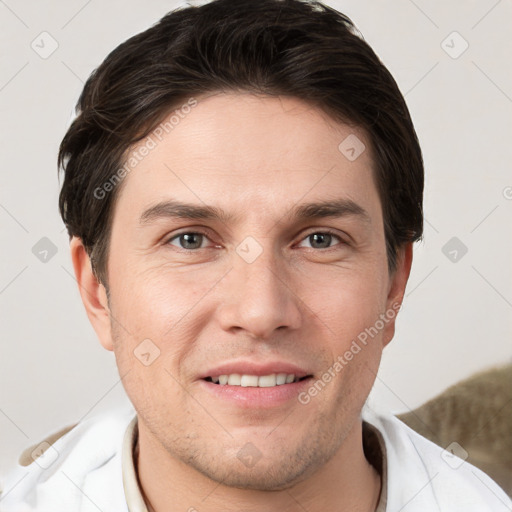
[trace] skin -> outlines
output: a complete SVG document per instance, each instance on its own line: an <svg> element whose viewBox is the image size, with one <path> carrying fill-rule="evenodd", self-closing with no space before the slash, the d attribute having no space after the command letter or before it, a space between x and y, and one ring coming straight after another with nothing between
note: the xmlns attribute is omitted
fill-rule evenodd
<svg viewBox="0 0 512 512"><path fill-rule="evenodd" d="M144 494L151 510L246 511L374 511L380 491L380 478L363 454L361 410L375 380L383 348L394 336L395 320L389 320L374 338L306 405L294 399L279 407L258 410L240 407L207 395L197 379L204 370L231 359L244 358L260 362L278 359L298 364L318 379L380 315L402 301L412 262L412 244L403 247L395 273L388 273L381 205L374 179L370 140L363 130L333 121L318 109L295 98L260 96L247 93L221 93L198 98L198 103L124 179L114 213L108 263L109 301L104 286L96 280L80 238L71 239L71 254L85 309L103 347L114 352L123 384L137 412L139 423L139 442L136 464ZM217 220L162 218L140 224L141 213L164 198L220 207L239 218L224 222ZM292 208L303 203L348 198L367 210L368 223L355 215L302 220L290 217ZM337 148L349 134L355 134L367 148L355 161L349 161ZM159 348L161 354L147 367L134 356L134 349L147 338ZM259 257L250 264L238 255L235 248L249 235L263 248ZM252 468L241 463L236 454L249 441L263 454ZM176 234L202 231L207 235L186 242ZM333 230L331 241L318 242L309 235Z"/></svg>

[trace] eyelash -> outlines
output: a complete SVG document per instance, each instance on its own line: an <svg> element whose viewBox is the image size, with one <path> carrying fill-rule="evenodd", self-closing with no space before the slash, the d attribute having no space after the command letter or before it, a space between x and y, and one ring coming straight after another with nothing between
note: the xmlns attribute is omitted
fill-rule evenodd
<svg viewBox="0 0 512 512"><path fill-rule="evenodd" d="M312 235L317 234L327 234L332 236L338 239L340 243L330 247L321 249L313 248L307 248L312 250L326 252L330 250L335 249L337 245L350 245L341 236L333 231L328 229L312 231L305 235L301 240L301 242L303 241ZM176 239L185 234L199 234L204 236L209 239L209 236L207 232L200 230L193 231L183 231L177 234L175 234L164 242L164 245L171 245L170 242ZM198 251L207 248L186 249L172 246L177 250L181 252L187 252L189 253Z"/></svg>

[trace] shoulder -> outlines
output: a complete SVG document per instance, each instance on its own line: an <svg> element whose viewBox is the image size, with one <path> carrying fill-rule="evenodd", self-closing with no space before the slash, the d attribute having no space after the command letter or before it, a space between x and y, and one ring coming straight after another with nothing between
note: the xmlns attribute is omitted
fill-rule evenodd
<svg viewBox="0 0 512 512"><path fill-rule="evenodd" d="M54 511L75 510L85 491L90 495L97 493L105 495L105 486L112 486L112 501L117 487L117 496L122 489L121 460L123 435L135 414L132 407L124 407L111 412L98 415L64 427L25 449L19 458L18 463L6 477L0 490L0 512L13 512L33 510L41 511L48 510ZM37 508L26 507L29 503Z"/></svg>
<svg viewBox="0 0 512 512"><path fill-rule="evenodd" d="M388 484L388 509L409 512L437 510L444 512L460 511L469 512L511 512L512 502L506 494L490 477L474 466L465 461L464 449L453 440L452 444L443 449L417 433L391 414L383 414L365 409L362 418L379 430L385 444Z"/></svg>
<svg viewBox="0 0 512 512"><path fill-rule="evenodd" d="M78 425L78 423L74 423L59 430L53 433L36 443L26 448L20 455L18 461L19 465L24 467L28 466L34 462L46 452L48 448L52 448L55 442L66 434Z"/></svg>

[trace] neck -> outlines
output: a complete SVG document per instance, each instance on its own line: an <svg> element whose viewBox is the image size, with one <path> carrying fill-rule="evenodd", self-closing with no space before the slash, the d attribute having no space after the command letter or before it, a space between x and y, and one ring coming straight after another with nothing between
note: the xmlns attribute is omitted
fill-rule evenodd
<svg viewBox="0 0 512 512"><path fill-rule="evenodd" d="M207 512L224 512L231 510L227 504L232 504L232 510L279 512L322 512L329 510L340 512L374 512L377 506L381 490L381 477L365 457L362 444L362 423L357 422L344 440L335 455L307 479L297 483L284 490L270 492L229 487L212 480L174 457L143 428L139 418L139 435L137 448L135 454L135 462L143 495L149 512L164 512L171 509Z"/></svg>

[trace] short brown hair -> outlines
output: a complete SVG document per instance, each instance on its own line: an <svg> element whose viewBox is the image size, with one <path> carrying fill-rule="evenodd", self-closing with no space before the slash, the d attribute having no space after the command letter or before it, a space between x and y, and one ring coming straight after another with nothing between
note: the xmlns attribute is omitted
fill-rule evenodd
<svg viewBox="0 0 512 512"><path fill-rule="evenodd" d="M107 257L113 210L120 187L116 186L104 197L98 198L95 192L122 168L127 150L150 133L168 112L194 96L215 92L245 91L274 96L282 95L296 97L320 108L335 120L362 127L369 135L375 159L376 182L382 205L389 272L396 270L398 249L405 243L420 239L423 232L422 202L424 179L422 154L406 103L393 77L359 33L348 17L322 3L299 0L215 0L199 7L180 8L169 13L149 29L132 37L113 50L87 80L76 106L77 115L61 142L57 164L66 172L59 198L60 213L70 235L80 237L90 257L96 277L107 286Z"/></svg>

